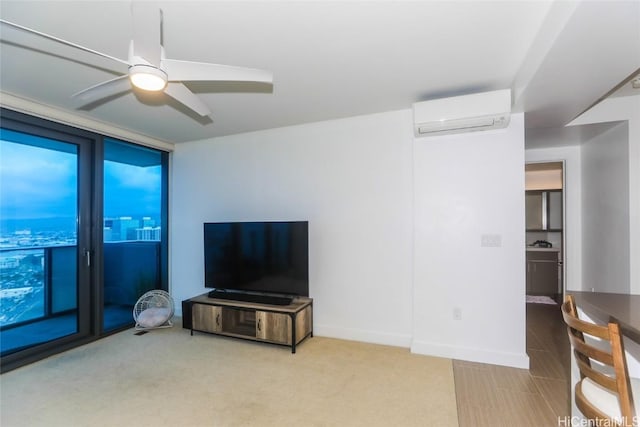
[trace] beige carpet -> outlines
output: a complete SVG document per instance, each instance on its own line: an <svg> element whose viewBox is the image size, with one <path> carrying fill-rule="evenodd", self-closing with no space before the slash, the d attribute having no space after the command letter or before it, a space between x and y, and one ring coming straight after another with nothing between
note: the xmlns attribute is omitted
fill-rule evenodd
<svg viewBox="0 0 640 427"><path fill-rule="evenodd" d="M293 356L288 348L198 333L191 337L188 330L175 326L171 329L156 330L138 337L130 330L4 374L0 378L0 421L3 427L34 426L382 426L457 426L456 398L451 360L411 354L407 349L316 337L304 341Z"/></svg>

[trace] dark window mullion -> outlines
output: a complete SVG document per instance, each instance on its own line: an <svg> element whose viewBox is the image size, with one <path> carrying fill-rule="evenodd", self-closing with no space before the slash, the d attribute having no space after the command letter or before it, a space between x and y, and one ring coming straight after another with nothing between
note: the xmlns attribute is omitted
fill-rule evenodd
<svg viewBox="0 0 640 427"><path fill-rule="evenodd" d="M52 253L50 248L44 248L44 293L45 291L44 300L44 315L43 317L47 318L51 316L53 312L52 307L52 288L53 284L52 277Z"/></svg>

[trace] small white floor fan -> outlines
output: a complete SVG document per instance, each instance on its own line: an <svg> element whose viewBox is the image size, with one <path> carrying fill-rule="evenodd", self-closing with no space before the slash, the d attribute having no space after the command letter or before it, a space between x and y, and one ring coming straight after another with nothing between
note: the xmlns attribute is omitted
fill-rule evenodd
<svg viewBox="0 0 640 427"><path fill-rule="evenodd" d="M163 290L151 290L142 295L136 303L133 310L133 316L136 323L135 330L144 330L162 328L168 328L173 326L171 319L174 314L174 303L169 293Z"/></svg>

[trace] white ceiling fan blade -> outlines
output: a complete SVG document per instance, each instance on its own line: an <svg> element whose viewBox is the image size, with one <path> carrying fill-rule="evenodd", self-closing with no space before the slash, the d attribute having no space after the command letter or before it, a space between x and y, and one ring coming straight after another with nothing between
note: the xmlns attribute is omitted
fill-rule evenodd
<svg viewBox="0 0 640 427"><path fill-rule="evenodd" d="M130 65L129 62L95 50L88 48L72 42L38 31L27 27L4 20L0 18L0 22L2 23L21 30L32 33L37 35L57 42L66 45L100 56L110 59L114 61L122 63L128 66Z"/></svg>
<svg viewBox="0 0 640 427"><path fill-rule="evenodd" d="M169 82L163 92L168 95L203 117L211 115L211 112L207 106L203 103L199 97L189 90L186 86L181 83L173 82Z"/></svg>
<svg viewBox="0 0 640 427"><path fill-rule="evenodd" d="M167 74L169 81L223 81L272 83L273 77L271 72L265 70L225 65L206 63L168 59L161 60L161 67Z"/></svg>
<svg viewBox="0 0 640 427"><path fill-rule="evenodd" d="M79 106L83 106L98 100L130 90L131 86L128 75L123 75L113 79L97 84L72 95L72 97L76 99Z"/></svg>
<svg viewBox="0 0 640 427"><path fill-rule="evenodd" d="M144 59L156 67L160 67L161 51L161 10L152 3L146 3L142 1L132 1L133 32L133 55Z"/></svg>

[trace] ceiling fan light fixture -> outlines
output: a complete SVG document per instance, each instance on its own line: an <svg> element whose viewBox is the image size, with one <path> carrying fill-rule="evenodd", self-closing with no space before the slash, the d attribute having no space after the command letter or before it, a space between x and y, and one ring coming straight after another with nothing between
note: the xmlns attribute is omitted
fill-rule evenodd
<svg viewBox="0 0 640 427"><path fill-rule="evenodd" d="M137 88L148 91L161 91L166 87L167 81L167 75L161 70L155 67L146 65L135 65L129 68L129 77L132 84Z"/></svg>

